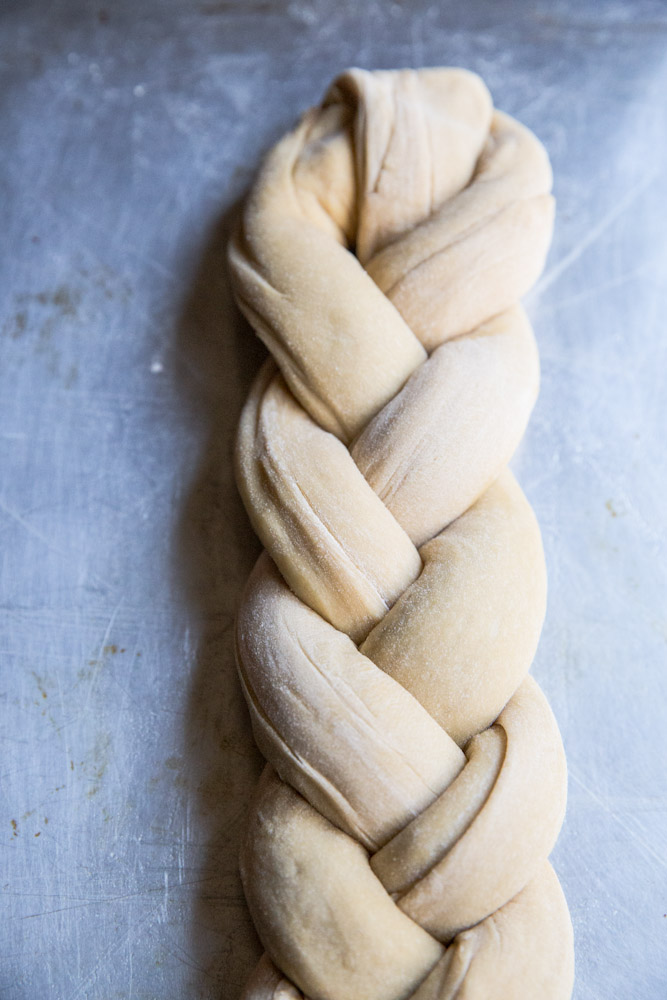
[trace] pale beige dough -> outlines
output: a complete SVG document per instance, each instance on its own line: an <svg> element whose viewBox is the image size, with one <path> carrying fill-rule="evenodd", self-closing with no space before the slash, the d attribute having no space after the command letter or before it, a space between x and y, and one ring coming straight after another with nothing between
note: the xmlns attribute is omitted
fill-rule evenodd
<svg viewBox="0 0 667 1000"><path fill-rule="evenodd" d="M346 72L265 161L229 251L238 303L274 357L260 371L241 418L236 457L239 489L265 549L248 583L237 618L238 667L258 745L269 762L251 806L240 866L248 904L266 952L247 985L248 1000L568 1000L573 978L572 933L566 903L548 858L564 817L566 763L557 724L536 682L528 676L546 609L546 576L539 528L526 498L507 467L524 433L538 391L539 367L533 331L519 301L542 270L552 228L551 172L546 152L532 133L496 109L481 79L461 69Z"/></svg>

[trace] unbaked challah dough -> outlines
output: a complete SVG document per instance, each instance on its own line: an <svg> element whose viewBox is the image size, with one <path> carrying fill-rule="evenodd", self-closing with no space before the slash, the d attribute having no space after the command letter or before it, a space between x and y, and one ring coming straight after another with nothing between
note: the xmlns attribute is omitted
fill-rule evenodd
<svg viewBox="0 0 667 1000"><path fill-rule="evenodd" d="M538 389L538 358L531 326L518 301L542 270L552 228L551 172L545 151L530 131L497 110L480 78L459 68L346 73L334 81L323 102L274 148L264 163L229 252L238 303L272 354L257 379L241 418L237 452L238 488L265 549L248 583L237 621L237 662L258 745L269 761L252 804L241 864L246 898L266 953L246 986L245 1000L566 1000L572 991L572 927L560 885L547 859L564 817L566 764L557 725L538 685L528 676L545 612L546 579L540 533L531 508L507 466L526 426Z"/></svg>

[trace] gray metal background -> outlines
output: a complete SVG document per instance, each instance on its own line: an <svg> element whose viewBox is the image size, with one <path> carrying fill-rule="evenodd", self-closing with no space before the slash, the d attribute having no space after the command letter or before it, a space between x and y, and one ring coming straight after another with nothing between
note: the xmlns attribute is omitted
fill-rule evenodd
<svg viewBox="0 0 667 1000"><path fill-rule="evenodd" d="M7 999L235 998L259 950L243 905L236 864L245 806L260 769L234 673L231 632L234 606L258 549L233 487L230 456L235 421L262 352L231 306L223 261L230 221L264 151L344 66L464 65L483 74L500 106L533 127L553 160L558 211L555 239L545 274L528 302L542 350L542 393L515 467L541 522L551 576L548 617L535 667L561 725L570 765L570 810L553 859L570 903L577 941L577 1000L667 996L667 698L665 589L665 399L667 280L667 6L663 3L459 3L221 2L4 2L0 19L2 106L0 529L2 552L0 883L2 890L0 996Z"/></svg>

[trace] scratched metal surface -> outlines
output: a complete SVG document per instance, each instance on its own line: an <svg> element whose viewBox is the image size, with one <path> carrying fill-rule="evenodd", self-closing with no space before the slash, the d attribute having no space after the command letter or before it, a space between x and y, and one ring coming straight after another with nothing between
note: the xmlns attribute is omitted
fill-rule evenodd
<svg viewBox="0 0 667 1000"><path fill-rule="evenodd" d="M231 629L234 606L258 549L233 488L230 453L235 420L262 354L229 303L223 249L237 204L263 152L342 67L461 64L483 73L500 105L538 131L552 157L560 214L546 274L528 301L541 345L543 380L539 404L515 465L542 524L550 572L549 616L534 669L559 718L570 762L570 810L554 859L570 903L577 939L577 1000L667 996L667 849L664 458L667 282L666 169L667 9L659 3L424 4L115 2L104 8L86 2L5 2L0 17L3 200L0 529L2 546L0 884L2 888L0 994L5 999L236 998L259 949L243 905L236 864L244 810L260 767L233 671Z"/></svg>

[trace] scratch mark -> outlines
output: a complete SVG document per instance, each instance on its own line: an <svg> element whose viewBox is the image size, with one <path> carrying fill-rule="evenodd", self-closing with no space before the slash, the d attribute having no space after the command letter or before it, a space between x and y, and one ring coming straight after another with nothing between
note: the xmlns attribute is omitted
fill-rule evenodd
<svg viewBox="0 0 667 1000"><path fill-rule="evenodd" d="M657 862L660 867L667 871L667 863L663 857L659 854L599 795L595 791L585 784L583 780L570 769L570 777L609 815L626 831L632 840L638 844L642 851L649 855L654 862Z"/></svg>
<svg viewBox="0 0 667 1000"><path fill-rule="evenodd" d="M164 886L162 903L160 917L159 919L161 923L166 923L168 918L168 914L169 894L170 890L169 885L169 874L168 870L164 870Z"/></svg>
<svg viewBox="0 0 667 1000"><path fill-rule="evenodd" d="M122 605L124 599L124 595L122 595L111 615L98 649L97 655L98 665L95 670L91 683L88 689L86 700L83 709L83 714L88 712L92 695L97 684L101 668L101 665L104 661L104 650L117 615Z"/></svg>
<svg viewBox="0 0 667 1000"><path fill-rule="evenodd" d="M128 1000L132 1000L133 991L133 948L130 946L128 950L129 978L129 984L128 982L129 991ZM129 941L130 934L133 929L128 929L128 932L126 936L126 940Z"/></svg>
<svg viewBox="0 0 667 1000"><path fill-rule="evenodd" d="M550 315L562 309L587 299L597 297L600 293L617 289L637 278L642 277L650 268L650 263L648 262L641 266L624 273L608 281L593 286L573 295L558 299L552 305L540 307L540 316Z"/></svg>
<svg viewBox="0 0 667 1000"><path fill-rule="evenodd" d="M589 230L582 240L574 246L570 252L554 265L537 285L535 291L535 295L541 295L559 279L585 252L592 245L599 240L604 233L643 193L658 177L659 171L654 170L630 189L618 202L615 206L602 216L598 223Z"/></svg>
<svg viewBox="0 0 667 1000"><path fill-rule="evenodd" d="M167 950L172 956L200 973L204 974L207 978L213 980L211 972L198 963L195 959L195 957L171 939L172 947Z"/></svg>
<svg viewBox="0 0 667 1000"><path fill-rule="evenodd" d="M129 950L131 955L132 945L135 944L138 937L138 933L153 915L149 912L138 924L128 929L120 941L113 944L103 952L90 973L83 982L80 983L66 1000L77 1000L88 995L88 989L95 980L100 969L104 967L112 957L132 940L132 944Z"/></svg>
<svg viewBox="0 0 667 1000"><path fill-rule="evenodd" d="M28 534L37 539L51 551L63 557L70 558L70 554L66 553L52 545L50 541L38 531L27 521L19 514L6 505L1 499L0 501L0 510L13 520L20 524Z"/></svg>
<svg viewBox="0 0 667 1000"><path fill-rule="evenodd" d="M88 231L98 235L105 234L108 238L108 232L98 223L90 218L88 214L70 206L68 213L55 209L53 205L45 202L43 207L54 217L59 221L63 221L70 224L74 220L85 227ZM122 243L123 252L132 257L138 262L146 265L163 279L173 281L178 277L175 271L165 266L152 255L144 253L134 246ZM104 263L100 255L95 252L87 245L85 248L98 263ZM109 245L120 249L120 242L117 235Z"/></svg>

